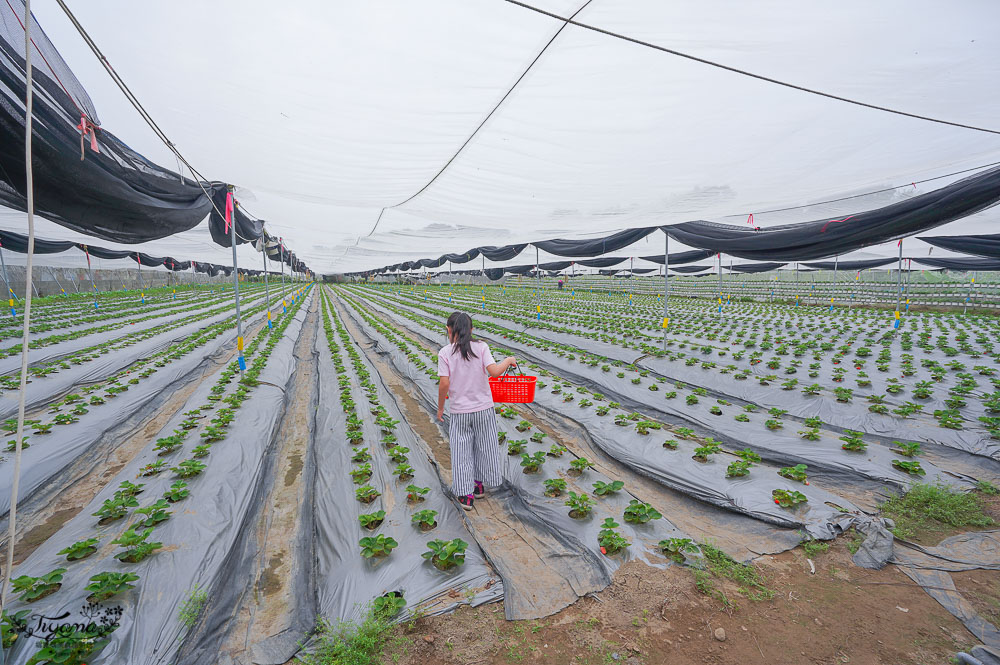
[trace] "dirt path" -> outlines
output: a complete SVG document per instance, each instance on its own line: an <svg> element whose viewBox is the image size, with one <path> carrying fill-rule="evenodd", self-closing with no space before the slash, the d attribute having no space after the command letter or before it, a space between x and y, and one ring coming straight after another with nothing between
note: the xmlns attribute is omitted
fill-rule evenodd
<svg viewBox="0 0 1000 665"><path fill-rule="evenodd" d="M398 655L400 665L503 665L528 661L545 665L663 664L760 665L812 664L817 665L926 665L948 662L953 653L976 642L958 621L893 566L876 572L852 566L844 538L816 558L814 576L801 550L761 558L760 565L775 596L770 600L754 602L741 595L733 583L716 579L710 582L737 606L727 609L716 599L700 592L690 571L676 565L660 571L632 561L617 571L612 586L542 621L506 622L496 607L464 608L449 616L421 619L410 629L401 629L408 643ZM997 583L998 572L991 579L976 571L981 587ZM716 629L724 630L724 642L715 637Z"/></svg>
<svg viewBox="0 0 1000 665"><path fill-rule="evenodd" d="M311 602L302 597L304 584L311 576L311 550L295 546L303 542L304 530L312 528L310 517L302 508L310 503L311 481L302 473L312 440L313 405L317 397L317 359L314 349L320 318L318 314L319 298L313 298L294 350L296 361L293 385L278 435L270 490L265 499L256 529L257 565L249 591L236 611L227 639L220 650L238 663L269 662L266 652L290 649L299 642L304 628L297 620L304 602L311 606Z"/></svg>

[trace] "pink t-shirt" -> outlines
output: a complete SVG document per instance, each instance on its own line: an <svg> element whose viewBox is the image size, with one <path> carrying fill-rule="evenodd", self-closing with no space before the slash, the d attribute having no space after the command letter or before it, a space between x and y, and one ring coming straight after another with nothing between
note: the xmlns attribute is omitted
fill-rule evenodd
<svg viewBox="0 0 1000 665"><path fill-rule="evenodd" d="M486 342L477 340L472 343L471 348L472 353L469 360L465 360L454 344L447 345L438 353L438 376L450 376L449 399L451 413L471 413L493 408L494 404L488 380L489 376L485 368L496 363Z"/></svg>

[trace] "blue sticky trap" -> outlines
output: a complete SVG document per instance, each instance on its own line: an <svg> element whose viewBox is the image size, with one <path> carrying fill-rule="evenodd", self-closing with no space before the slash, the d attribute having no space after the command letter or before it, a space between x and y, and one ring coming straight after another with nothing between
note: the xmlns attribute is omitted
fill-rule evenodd
<svg viewBox="0 0 1000 665"><path fill-rule="evenodd" d="M100 308L99 307L97 300L96 302L95 300L94 305L95 310Z"/></svg>
<svg viewBox="0 0 1000 665"><path fill-rule="evenodd" d="M829 310L831 312L833 311L834 307L833 305L830 305Z"/></svg>
<svg viewBox="0 0 1000 665"><path fill-rule="evenodd" d="M285 305L283 305L283 313L287 313L287 309Z"/></svg>
<svg viewBox="0 0 1000 665"><path fill-rule="evenodd" d="M268 325L269 329L273 328L273 324L271 320L268 320Z"/></svg>
<svg viewBox="0 0 1000 665"><path fill-rule="evenodd" d="M904 311L908 311L909 305L909 303L907 303L905 307Z"/></svg>
<svg viewBox="0 0 1000 665"><path fill-rule="evenodd" d="M541 318L541 314L539 311L537 314L537 319L540 320Z"/></svg>
<svg viewBox="0 0 1000 665"><path fill-rule="evenodd" d="M720 304L718 308L718 311L721 315L722 309L722 305Z"/></svg>
<svg viewBox="0 0 1000 665"><path fill-rule="evenodd" d="M900 324L900 320L899 319L895 319L897 320L894 320L894 329L898 329Z"/></svg>
<svg viewBox="0 0 1000 665"><path fill-rule="evenodd" d="M145 300L144 298L145 297L141 298L141 304L145 304Z"/></svg>
<svg viewBox="0 0 1000 665"><path fill-rule="evenodd" d="M12 307L10 308L11 316L16 318L16 312L15 308Z"/></svg>
<svg viewBox="0 0 1000 665"><path fill-rule="evenodd" d="M244 356L240 355L238 358L238 364L241 371L245 371L247 366L246 367L246 362Z"/></svg>

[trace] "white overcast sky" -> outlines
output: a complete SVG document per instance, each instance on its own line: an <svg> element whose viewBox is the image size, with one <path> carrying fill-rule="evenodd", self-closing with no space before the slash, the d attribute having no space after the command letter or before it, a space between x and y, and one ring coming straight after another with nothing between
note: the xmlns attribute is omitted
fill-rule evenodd
<svg viewBox="0 0 1000 665"><path fill-rule="evenodd" d="M250 190L244 204L320 273L369 268L489 244L604 232L632 226L709 219L740 223L753 211L758 225L799 221L846 210L836 206L770 216L758 212L903 184L1000 160L1000 137L877 112L766 84L572 26L567 27L472 142L435 183L409 204L385 212L377 234L365 239L381 210L414 195L446 163L557 30L560 22L499 0L302 1L298 2L69 0L69 5L126 82L187 158L207 176ZM592 0L578 20L745 69L849 97L969 124L1000 129L1000 4L989 0L810 3L787 0L744 2L664 2L660 0ZM104 72L53 0L33 0L35 16L91 96L103 126L156 162L175 169L175 162ZM146 252L228 263L228 250L212 247L206 226L144 246ZM995 232L1000 211L987 211L936 233ZM538 0L535 4L566 16L583 1ZM22 215L0 213L0 228L24 231ZM894 200L885 196L856 199L851 210L875 207ZM39 237L77 238L53 224L40 224ZM898 197L929 191L946 180L899 191ZM249 250L245 261L260 262Z"/></svg>

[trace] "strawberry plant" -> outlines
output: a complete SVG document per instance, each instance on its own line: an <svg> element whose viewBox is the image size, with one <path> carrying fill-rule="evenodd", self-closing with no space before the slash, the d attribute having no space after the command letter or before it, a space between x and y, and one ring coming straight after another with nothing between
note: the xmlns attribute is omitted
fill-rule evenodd
<svg viewBox="0 0 1000 665"><path fill-rule="evenodd" d="M217 425L208 425L202 432L201 439L209 443L223 440L226 435L226 429Z"/></svg>
<svg viewBox="0 0 1000 665"><path fill-rule="evenodd" d="M547 435L543 432L535 432L530 436L530 441L537 443L541 443Z"/></svg>
<svg viewBox="0 0 1000 665"><path fill-rule="evenodd" d="M90 577L90 583L84 589L92 593L87 597L88 602L99 603L134 587L131 583L139 580L139 576L134 573L103 572Z"/></svg>
<svg viewBox="0 0 1000 665"><path fill-rule="evenodd" d="M892 462L892 466L908 474L922 476L926 474L925 470L922 469L919 461L912 460L910 461L906 461L895 459Z"/></svg>
<svg viewBox="0 0 1000 665"><path fill-rule="evenodd" d="M39 577L34 577L23 575L11 580L13 592L21 594L20 600L28 603L36 601L54 593L61 587L65 568L57 568Z"/></svg>
<svg viewBox="0 0 1000 665"><path fill-rule="evenodd" d="M96 635L90 630L82 631L74 627L58 632L53 636L41 643L41 648L27 661L27 665L86 665L92 655L101 651L111 640L105 636L115 629L117 625L105 627L99 627Z"/></svg>
<svg viewBox="0 0 1000 665"><path fill-rule="evenodd" d="M545 463L546 455L543 451L538 451L533 454L524 453L520 463L524 473L530 474L539 472L540 468Z"/></svg>
<svg viewBox="0 0 1000 665"><path fill-rule="evenodd" d="M798 464L791 467L784 467L779 469L778 474L783 477L808 485L806 470L807 470L807 465L803 464Z"/></svg>
<svg viewBox="0 0 1000 665"><path fill-rule="evenodd" d="M406 604L404 597L400 593L394 592L389 592L384 595L376 598L372 602L372 610L373 614L379 617L390 618L396 615L405 608Z"/></svg>
<svg viewBox="0 0 1000 665"><path fill-rule="evenodd" d="M636 499L632 499L624 512L624 517L625 521L631 523L644 524L652 520L660 519L663 516L654 508L650 504L642 502Z"/></svg>
<svg viewBox="0 0 1000 665"><path fill-rule="evenodd" d="M527 445L527 440L512 440L508 442L507 453L508 451L508 455L513 456L521 454L525 449Z"/></svg>
<svg viewBox="0 0 1000 665"><path fill-rule="evenodd" d="M156 443L153 448L161 456L163 456L171 453L178 449L183 444L184 436L175 434L170 436L157 439Z"/></svg>
<svg viewBox="0 0 1000 665"><path fill-rule="evenodd" d="M138 506L138 501L132 496L116 495L114 498L105 500L101 508L96 512L92 514L101 518L99 522L102 524L110 523L126 516L128 512L128 508Z"/></svg>
<svg viewBox="0 0 1000 665"><path fill-rule="evenodd" d="M164 498L171 503L175 503L182 500L187 497L190 493L185 482L179 480L174 482L164 494Z"/></svg>
<svg viewBox="0 0 1000 665"><path fill-rule="evenodd" d="M852 430L845 430L844 436L839 437L839 439L845 442L842 445L842 449L855 452L863 452L867 450L867 445L863 440L863 434L864 433Z"/></svg>
<svg viewBox="0 0 1000 665"><path fill-rule="evenodd" d="M407 455L411 450L407 447L397 445L392 447L387 451L391 460L396 463L403 463L408 462Z"/></svg>
<svg viewBox="0 0 1000 665"><path fill-rule="evenodd" d="M185 420L180 423L181 430L189 430L194 429L198 426L198 422L197 418L193 417Z"/></svg>
<svg viewBox="0 0 1000 665"><path fill-rule="evenodd" d="M155 502L142 508L138 508L133 512L143 518L133 526L133 528L148 527L153 527L163 521L169 519L171 513L166 510L170 504L164 499L159 499Z"/></svg>
<svg viewBox="0 0 1000 665"><path fill-rule="evenodd" d="M79 541L59 551L57 554L61 555L65 555L68 561L74 561L86 558L98 550L99 539L95 538L90 538L85 540Z"/></svg>
<svg viewBox="0 0 1000 665"><path fill-rule="evenodd" d="M558 497L566 490L567 484L565 480L560 478L553 478L551 479L546 479L544 482L545 489L544 494L550 497Z"/></svg>
<svg viewBox="0 0 1000 665"><path fill-rule="evenodd" d="M574 460L570 463L570 467L567 471L568 474L574 476L580 476L585 471L593 465L590 461L582 457Z"/></svg>
<svg viewBox="0 0 1000 665"><path fill-rule="evenodd" d="M518 432L522 433L532 429L533 425L528 421L522 420L514 427Z"/></svg>
<svg viewBox="0 0 1000 665"><path fill-rule="evenodd" d="M693 459L700 462L707 462L710 455L716 454L721 451L721 447L716 443L706 443L706 444L695 448L693 452Z"/></svg>
<svg viewBox="0 0 1000 665"><path fill-rule="evenodd" d="M55 416L54 422L59 425L66 425L74 423L79 421L79 418L73 415L69 414L60 414Z"/></svg>
<svg viewBox="0 0 1000 665"><path fill-rule="evenodd" d="M465 553L469 544L459 538L450 541L438 540L432 540L427 543L428 551L422 554L423 558L430 560L435 567L443 571L464 564L465 560Z"/></svg>
<svg viewBox="0 0 1000 665"><path fill-rule="evenodd" d="M126 480L121 483L117 492L119 494L123 496L133 496L137 495L143 491L144 484L134 484Z"/></svg>
<svg viewBox="0 0 1000 665"><path fill-rule="evenodd" d="M658 545L667 556L677 562L682 563L686 558L686 554L696 554L700 551L697 545L691 539L685 538L671 538L669 539L661 540Z"/></svg>
<svg viewBox="0 0 1000 665"><path fill-rule="evenodd" d="M588 495L582 492L578 494L571 490L567 499L564 504L570 507L569 516L576 519L584 518L589 515L594 505L594 500Z"/></svg>
<svg viewBox="0 0 1000 665"><path fill-rule="evenodd" d="M762 462L761 456L750 449L746 448L735 452L734 454L739 457L743 460L754 464Z"/></svg>
<svg viewBox="0 0 1000 665"><path fill-rule="evenodd" d="M203 458L209 455L211 447L211 444L202 444L192 448L192 458Z"/></svg>
<svg viewBox="0 0 1000 665"><path fill-rule="evenodd" d="M917 442L906 442L892 441L898 447L892 451L907 457L913 457L921 454L921 445Z"/></svg>
<svg viewBox="0 0 1000 665"><path fill-rule="evenodd" d="M411 484L406 487L407 495L407 502L411 504L422 502L425 500L425 496L431 489L427 487L421 487Z"/></svg>
<svg viewBox="0 0 1000 665"><path fill-rule="evenodd" d="M355 490L356 498L363 503L370 503L376 499L380 494L376 489L368 485L361 486Z"/></svg>
<svg viewBox="0 0 1000 665"><path fill-rule="evenodd" d="M608 414L610 410L609 406L604 405L597 407L595 411L598 416L604 416Z"/></svg>
<svg viewBox="0 0 1000 665"><path fill-rule="evenodd" d="M672 450L676 450L679 445L677 441L673 439L663 441L662 447Z"/></svg>
<svg viewBox="0 0 1000 665"><path fill-rule="evenodd" d="M189 459L181 462L175 467L170 468L178 477L185 478L192 477L198 475L206 468L206 464L193 459Z"/></svg>
<svg viewBox="0 0 1000 665"><path fill-rule="evenodd" d="M4 650L11 648L18 637L27 627L28 617L32 612L29 610L21 610L9 615L8 610L4 610L0 616L0 638Z"/></svg>
<svg viewBox="0 0 1000 665"><path fill-rule="evenodd" d="M818 417L811 417L804 420L804 425L808 428L818 428L822 426L822 420Z"/></svg>
<svg viewBox="0 0 1000 665"><path fill-rule="evenodd" d="M414 475L414 471L413 467L406 463L399 463L393 470L393 474L397 476L398 480L402 482L412 479Z"/></svg>
<svg viewBox="0 0 1000 665"><path fill-rule="evenodd" d="M658 430L662 428L662 425L653 421L644 420L636 423L635 428L636 432L641 435L648 435L650 430Z"/></svg>
<svg viewBox="0 0 1000 665"><path fill-rule="evenodd" d="M398 542L394 539L381 534L362 538L359 541L362 557L367 558L388 556L394 548L398 547Z"/></svg>
<svg viewBox="0 0 1000 665"><path fill-rule="evenodd" d="M674 433L679 437L683 439L694 439L694 430L684 427L678 427L673 429Z"/></svg>
<svg viewBox="0 0 1000 665"><path fill-rule="evenodd" d="M609 517L605 519L599 532L598 537L598 541L602 554L610 556L628 547L630 543L627 539L615 530L620 526L614 519Z"/></svg>
<svg viewBox="0 0 1000 665"><path fill-rule="evenodd" d="M809 501L806 496L800 492L792 490L779 489L771 490L774 503L784 508L792 508L801 503Z"/></svg>
<svg viewBox="0 0 1000 665"><path fill-rule="evenodd" d="M362 463L368 461L372 458L370 453L367 449L361 448L352 448L352 454L351 461L355 463Z"/></svg>
<svg viewBox="0 0 1000 665"><path fill-rule="evenodd" d="M46 424L39 423L34 426L33 434L40 435L50 434L52 429L53 425L52 423L44 423Z"/></svg>
<svg viewBox="0 0 1000 665"><path fill-rule="evenodd" d="M153 527L146 528L137 532L138 524L122 533L117 539L110 541L114 544L120 545L124 551L115 554L115 558L127 563L138 563L163 546L161 542L148 542L148 537L153 533Z"/></svg>
<svg viewBox="0 0 1000 665"><path fill-rule="evenodd" d="M362 514L357 517L361 526L369 530L374 530L384 521L386 514L384 510L380 510L369 514Z"/></svg>
<svg viewBox="0 0 1000 665"><path fill-rule="evenodd" d="M726 477L739 477L748 475L750 470L753 465L750 461L739 460L730 463L727 468Z"/></svg>
<svg viewBox="0 0 1000 665"><path fill-rule="evenodd" d="M736 415L733 419L739 422L749 422L750 420L749 416L745 412L741 412Z"/></svg>
<svg viewBox="0 0 1000 665"><path fill-rule="evenodd" d="M547 456L558 458L562 457L569 450L560 444L554 443L546 453Z"/></svg>
<svg viewBox="0 0 1000 665"><path fill-rule="evenodd" d="M766 428L773 431L779 429L783 427L782 421L775 419L769 419L764 422Z"/></svg>
<svg viewBox="0 0 1000 665"><path fill-rule="evenodd" d="M436 518L437 514L437 511L426 509L415 512L411 519L412 523L418 526L424 532L431 530L437 526Z"/></svg>
<svg viewBox="0 0 1000 665"><path fill-rule="evenodd" d="M601 481L596 481L593 485L595 495L600 496L609 496L621 490L624 486L624 481L615 481L606 483Z"/></svg>

